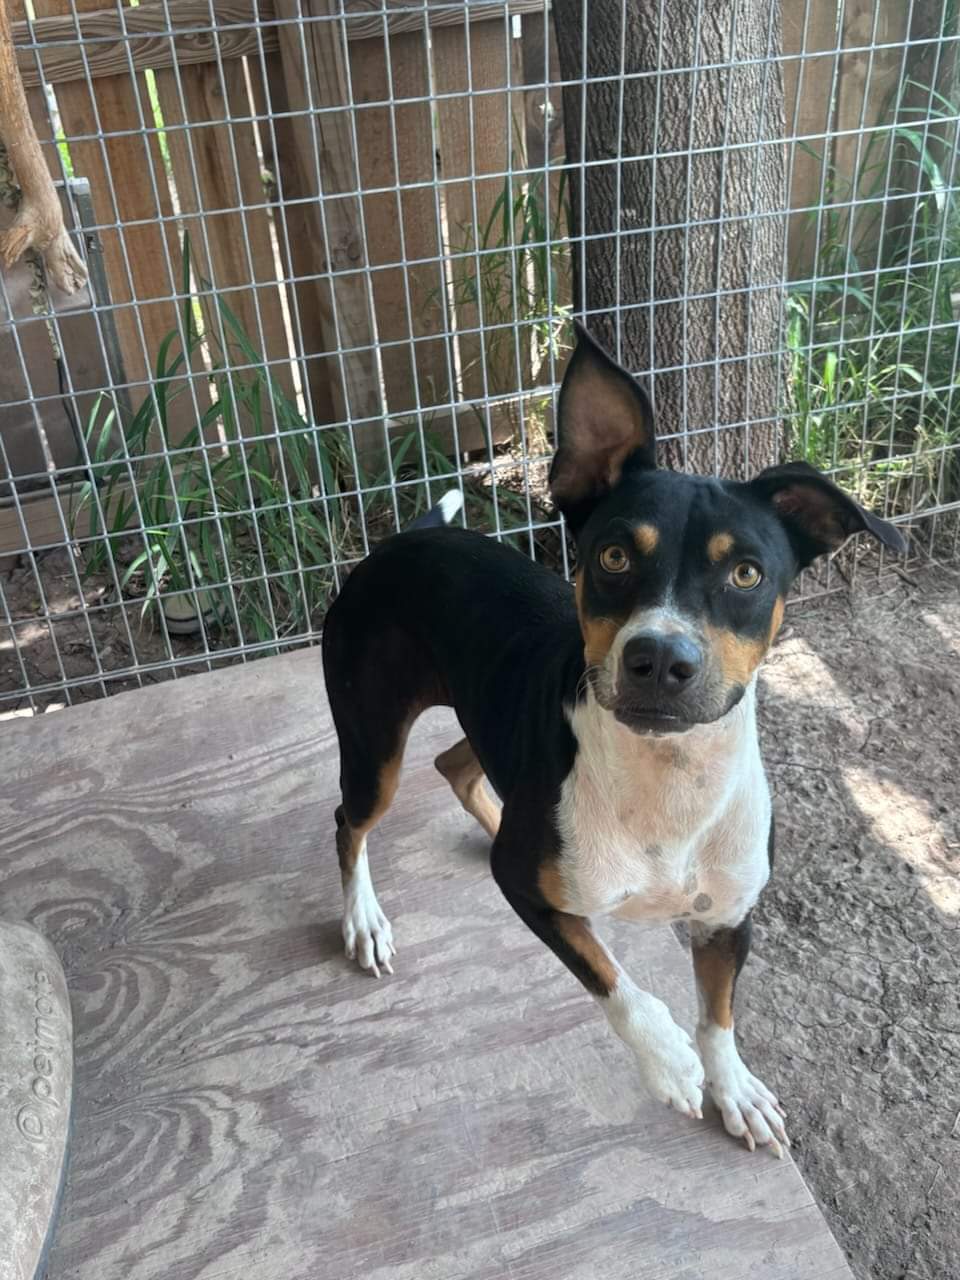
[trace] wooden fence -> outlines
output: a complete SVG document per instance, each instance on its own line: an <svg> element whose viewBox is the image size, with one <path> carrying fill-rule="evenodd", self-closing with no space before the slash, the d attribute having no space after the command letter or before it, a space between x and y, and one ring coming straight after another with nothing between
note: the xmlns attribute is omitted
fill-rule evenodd
<svg viewBox="0 0 960 1280"><path fill-rule="evenodd" d="M470 406L528 394L548 378L526 336L504 342L483 312L481 244L511 168L563 161L560 91L543 89L544 70L560 78L543 0L411 5L377 0L148 0L134 7L102 8L103 0L33 0L35 17L27 23L20 0L12 0L20 64L53 171L62 176L53 137L65 138L73 171L89 179L125 377L133 400L146 396L158 352L182 314L182 236L190 234L195 280L211 282L288 394L305 396L313 422L367 422L369 439L382 439L381 421L415 416L446 432L456 420L461 450L483 448L510 430L510 414L469 413ZM791 210L807 210L831 195L824 183L823 154L843 172L854 172L859 133L874 124L905 72L906 6L852 0L831 2L783 7L787 131L811 142L791 147ZM24 516L0 508L0 554L62 541L61 515L51 496L23 499ZM169 439L174 444L193 427L212 393L198 353L192 392L174 401ZM791 262L800 274L811 269L810 217L798 211L791 219ZM246 362L234 336L225 334L230 359ZM570 302L561 279L554 304Z"/></svg>

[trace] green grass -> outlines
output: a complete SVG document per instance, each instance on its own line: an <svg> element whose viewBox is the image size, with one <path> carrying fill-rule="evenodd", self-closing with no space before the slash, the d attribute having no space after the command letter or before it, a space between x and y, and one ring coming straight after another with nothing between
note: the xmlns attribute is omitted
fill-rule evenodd
<svg viewBox="0 0 960 1280"><path fill-rule="evenodd" d="M267 644L300 635L318 626L335 590L334 568L365 555L364 526L371 542L409 523L456 482L449 477L455 469L440 438L408 422L392 423L376 472L357 460L345 430L309 424L273 376L227 304L203 284L203 305L217 309L203 336L199 329L200 299L191 293L190 240L184 239L181 328L166 335L157 354L150 391L121 431L109 399L99 398L84 431L93 475L81 486L70 515L88 576L103 573L113 560L122 592L155 620L162 598L179 592L231 642ZM179 399L190 394L186 377L204 341L215 358L209 374L209 403L198 422L183 435L172 436L172 412ZM476 527L494 527L491 492L475 481L466 485L470 524ZM523 497L502 490L496 495L503 528L527 523ZM221 329L233 362L248 368L231 369L217 335Z"/></svg>
<svg viewBox="0 0 960 1280"><path fill-rule="evenodd" d="M960 289L960 214L949 174L957 105L941 95L932 94L934 132L921 127L928 115L894 102L887 125L870 136L854 180L845 182L831 170L827 197L832 201L882 200L850 209L827 207L819 221L815 281L790 286L787 302L787 345L789 354L788 415L791 428L791 454L823 467L840 468L842 481L868 502L886 502L893 512L918 510L960 497L957 450L960 426L952 411L958 329L952 298ZM891 149L901 189L885 191ZM907 87L928 96L931 90L912 84Z"/></svg>
<svg viewBox="0 0 960 1280"><path fill-rule="evenodd" d="M493 395L509 395L525 388L527 375L517 368L517 351L525 367L539 369L552 357L559 358L570 344L571 308L557 303L569 294L571 263L567 240L566 175L562 172L547 201L545 173L535 173L525 182L506 178L483 226L461 225L451 233L453 299L458 310L474 306L478 324L482 318L488 391ZM463 365L464 376L478 363L479 357ZM519 167L525 163L519 150Z"/></svg>
<svg viewBox="0 0 960 1280"><path fill-rule="evenodd" d="M410 522L454 483L448 441L408 420L391 424L377 462L366 449L358 461L345 429L309 424L273 375L227 304L202 281L194 292L189 240L184 239L181 326L160 344L149 391L121 432L108 399L98 401L85 428L93 477L81 487L73 516L88 575L102 573L112 558L124 593L153 616L168 593L185 592L227 642L270 646L317 628L335 589L334 565L358 560L371 542ZM950 185L949 124L940 136L917 127L902 103L869 143L853 182L830 173L830 203L819 219L815 281L790 285L787 300L788 404L792 455L841 472L841 481L866 500L903 512L960 497L952 391L958 331L951 298L960 288L960 212ZM452 281L456 305L483 308L489 391L505 395L520 391L513 323L529 320L524 356L534 367L561 353L568 340L568 316L555 308L571 266L562 226L562 191L548 223L540 180L503 190L480 231L463 230ZM527 499L503 483L495 491L477 479L465 485L471 527L501 528L520 549L529 549ZM188 392L187 374L200 367L201 348L207 358L202 416L186 434L173 438L172 409ZM843 209L842 200L883 195L890 149L894 147L902 182L881 229L882 204ZM555 529L537 539L537 555L558 555ZM943 121L957 113L954 103L936 96L936 115Z"/></svg>

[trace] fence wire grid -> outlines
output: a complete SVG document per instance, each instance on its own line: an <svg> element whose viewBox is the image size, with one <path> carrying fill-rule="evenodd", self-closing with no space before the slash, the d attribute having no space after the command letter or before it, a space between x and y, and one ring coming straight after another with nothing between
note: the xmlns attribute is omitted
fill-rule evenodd
<svg viewBox="0 0 960 1280"><path fill-rule="evenodd" d="M313 641L345 574L379 539L403 527L452 487L464 493L464 521L569 575L570 552L545 490L556 393L577 314L653 391L664 460L688 469L746 476L777 457L804 457L910 532L915 557L957 555L960 429L952 425L960 336L960 224L957 217L957 4L875 0L688 0L514 0L510 3L337 0L157 0L99 9L99 0L6 0L30 111L90 278L80 295L60 296L29 258L0 276L0 713L25 714ZM17 210L15 172L0 163L0 220ZM837 570L805 583L806 595L831 590Z"/></svg>

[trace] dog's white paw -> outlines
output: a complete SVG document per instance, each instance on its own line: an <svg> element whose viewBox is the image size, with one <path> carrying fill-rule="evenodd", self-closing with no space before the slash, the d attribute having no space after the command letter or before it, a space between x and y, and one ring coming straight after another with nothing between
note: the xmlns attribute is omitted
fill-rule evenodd
<svg viewBox="0 0 960 1280"><path fill-rule="evenodd" d="M637 1060L645 1087L657 1099L691 1118L702 1119L702 1091L704 1083L703 1066L686 1033L673 1023L673 1035L637 1053Z"/></svg>
<svg viewBox="0 0 960 1280"><path fill-rule="evenodd" d="M396 954L391 925L374 898L372 910L362 904L345 913L342 924L346 958L356 959L362 969L372 972L378 979L381 975L381 968L387 973L392 974L391 958Z"/></svg>
<svg viewBox="0 0 960 1280"><path fill-rule="evenodd" d="M784 1149L791 1147L783 1121L785 1114L776 1097L761 1081L752 1075L740 1058L735 1045L733 1031L713 1026L697 1033L706 1073L708 1089L721 1114L727 1132L744 1141L749 1150L754 1151L759 1146L769 1146L774 1155L782 1160Z"/></svg>
<svg viewBox="0 0 960 1280"><path fill-rule="evenodd" d="M390 922L381 909L373 888L364 851L357 863L353 876L345 888L344 913L342 923L342 934L347 958L356 959L361 968L379 978L382 970L392 975L391 958L396 954Z"/></svg>
<svg viewBox="0 0 960 1280"><path fill-rule="evenodd" d="M648 993L629 988L621 994L616 993L610 997L611 1005L608 1015L615 1030L634 1052L644 1087L655 1098L691 1118L702 1118L702 1090L704 1082L703 1066L688 1034L675 1023L666 1005Z"/></svg>

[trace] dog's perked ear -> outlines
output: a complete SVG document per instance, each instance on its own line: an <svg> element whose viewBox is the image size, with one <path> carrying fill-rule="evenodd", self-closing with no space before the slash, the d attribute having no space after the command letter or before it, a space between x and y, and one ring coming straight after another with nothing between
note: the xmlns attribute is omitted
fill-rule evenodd
<svg viewBox="0 0 960 1280"><path fill-rule="evenodd" d="M565 371L558 402L558 448L551 467L549 480L552 497L574 531L582 524L594 504L618 483L626 470L655 467L655 437L653 413L649 399L634 378L616 362L577 324L577 343Z"/></svg>
<svg viewBox="0 0 960 1280"><path fill-rule="evenodd" d="M907 550L906 540L894 525L863 508L819 471L808 463L798 461L767 468L750 482L748 488L771 504L789 533L801 567L805 567L817 557L838 550L854 533L866 531L891 550L901 554Z"/></svg>

